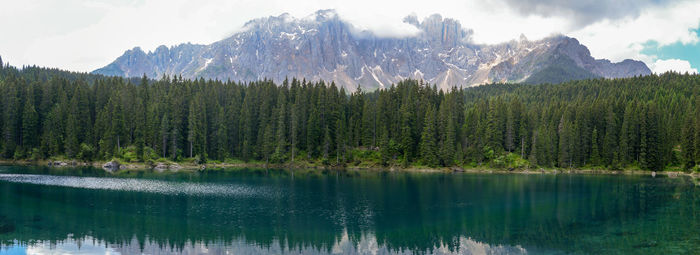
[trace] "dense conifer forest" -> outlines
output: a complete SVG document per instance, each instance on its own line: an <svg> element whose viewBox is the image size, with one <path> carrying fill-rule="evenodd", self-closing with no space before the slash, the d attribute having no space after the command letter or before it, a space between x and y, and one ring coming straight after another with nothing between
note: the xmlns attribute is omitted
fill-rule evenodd
<svg viewBox="0 0 700 255"><path fill-rule="evenodd" d="M0 154L1 158L34 160L54 158L75 159L86 161L116 159L134 162L151 162L159 160L228 161L255 161L275 163L300 162L344 166L367 164L390 166L448 166L510 168L538 167L623 169L628 168L659 170L674 168L695 168L700 152L700 105L699 101L700 76L674 73L613 80L597 79L538 85L498 84L445 91L415 80L405 80L388 88L375 91L346 91L333 83L313 82L291 78L278 85L268 80L246 83L172 77L129 79L68 72L35 67L14 68L0 61L0 132Z"/></svg>

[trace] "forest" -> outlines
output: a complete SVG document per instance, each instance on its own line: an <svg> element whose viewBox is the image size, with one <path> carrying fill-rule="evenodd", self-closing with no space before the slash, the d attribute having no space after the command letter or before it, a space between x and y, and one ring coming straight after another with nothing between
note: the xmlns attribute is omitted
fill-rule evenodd
<svg viewBox="0 0 700 255"><path fill-rule="evenodd" d="M622 79L592 79L553 84L492 84L469 88L453 88L447 92L418 80L405 80L387 88L367 92L359 86L351 91L323 81L310 81L290 78L276 85L273 81L239 82L197 79L187 80L177 77L129 79L26 66L20 69L4 64L0 61L0 132L0 157L9 160L73 159L82 161L117 160L132 162L175 161L213 162L250 161L277 163L303 162L333 166L354 166L366 164L403 167L414 166L440 167L447 166L499 168L583 168L660 170L677 168L695 169L700 155L700 97L700 76L674 73Z"/></svg>

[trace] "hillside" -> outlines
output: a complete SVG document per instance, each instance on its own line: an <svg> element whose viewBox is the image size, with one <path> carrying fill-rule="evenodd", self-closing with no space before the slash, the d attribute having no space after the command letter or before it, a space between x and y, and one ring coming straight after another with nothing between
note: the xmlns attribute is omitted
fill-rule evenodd
<svg viewBox="0 0 700 255"><path fill-rule="evenodd" d="M454 86L463 87L496 82L518 82L531 81L555 83L568 80L594 77L617 78L651 74L649 68L641 61L627 60L617 63L602 59L594 59L586 47L573 38L559 35L532 42L524 37L501 44L483 45L472 43L472 31L464 27L456 20L435 15L420 20L414 16L408 16L403 20L421 32L413 36L397 38L375 36L372 32L362 30L345 21L334 10L321 10L307 17L295 18L287 14L252 20L247 23L242 31L220 41L208 45L182 44L171 47L161 46L152 52L146 52L138 47L128 50L113 62L93 72L99 74L128 77L140 77L145 74L150 77L175 76L180 75L188 79L202 78L248 82L269 79L279 84L287 77L298 77L313 81L332 81L352 92L360 85L367 90L386 88L405 79L423 80L444 89Z"/></svg>
<svg viewBox="0 0 700 255"><path fill-rule="evenodd" d="M29 69L19 70L6 66L0 70L0 87L2 107L0 157L7 159L31 159L62 158L86 160L107 160L115 158L128 162L180 161L197 162L264 162L277 163L304 162L315 165L336 166L446 166L508 168L539 167L595 167L613 169L628 167L655 170L683 167L693 168L697 159L700 120L696 117L700 106L695 99L700 85L700 76L670 73L623 79L598 79L539 85L497 84L445 91L416 80L404 80L391 87L371 92L360 91L349 94L332 83L303 81L293 78L278 84L268 80L248 83L177 79L148 80L144 77L137 85L119 77L102 77L89 84L82 79L72 80L60 75L46 75L53 70Z"/></svg>

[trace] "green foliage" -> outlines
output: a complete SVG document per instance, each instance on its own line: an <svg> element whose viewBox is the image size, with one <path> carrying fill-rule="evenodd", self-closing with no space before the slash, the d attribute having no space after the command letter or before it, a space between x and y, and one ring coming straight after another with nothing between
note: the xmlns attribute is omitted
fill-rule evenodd
<svg viewBox="0 0 700 255"><path fill-rule="evenodd" d="M369 92L359 89L348 94L333 83L286 80L279 86L269 80L245 83L197 80L165 77L159 80L135 79L95 76L29 67L21 70L9 67L0 69L0 156L4 158L29 159L52 157L86 160L102 160L117 158L126 162L165 160L270 162L281 163L298 160L333 165L427 165L432 167L460 165L518 168L525 166L571 168L584 167L662 170L676 167L697 168L700 134L699 102L700 76L669 73L624 79L598 79L539 85L495 84L473 88L442 90L415 80L405 80L384 89ZM570 68L564 59L561 68Z"/></svg>
<svg viewBox="0 0 700 255"><path fill-rule="evenodd" d="M126 162L138 162L139 160L136 147L134 146L130 146L122 149L120 149L119 158Z"/></svg>
<svg viewBox="0 0 700 255"><path fill-rule="evenodd" d="M157 161L161 159L157 152L152 148L147 146L143 148L143 161L145 162L150 160L151 161Z"/></svg>
<svg viewBox="0 0 700 255"><path fill-rule="evenodd" d="M522 169L527 167L530 165L528 161L520 157L520 155L513 153L506 153L508 154L503 154L496 157L489 163L489 167L493 168L502 169L507 169L511 170L516 169Z"/></svg>
<svg viewBox="0 0 700 255"><path fill-rule="evenodd" d="M95 148L91 145L84 143L82 143L81 142L79 151L77 155L77 158L85 161L92 159L94 155L93 155L95 152Z"/></svg>
<svg viewBox="0 0 700 255"><path fill-rule="evenodd" d="M438 148L436 138L437 134L436 125L437 127L435 108L430 104L426 113L425 120L425 126L424 126L421 138L421 146L420 150L424 165L425 164L432 167L437 166L439 162L438 155L437 156Z"/></svg>

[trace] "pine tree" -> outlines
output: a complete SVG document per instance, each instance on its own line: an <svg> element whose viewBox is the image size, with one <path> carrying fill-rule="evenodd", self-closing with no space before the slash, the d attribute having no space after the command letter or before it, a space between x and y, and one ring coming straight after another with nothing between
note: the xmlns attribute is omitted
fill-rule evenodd
<svg viewBox="0 0 700 255"><path fill-rule="evenodd" d="M170 128L170 123L167 112L165 113L161 119L160 138L161 136L162 148L161 147L163 158L166 158L167 152L167 145L169 136Z"/></svg>
<svg viewBox="0 0 700 255"><path fill-rule="evenodd" d="M66 121L66 137L65 144L66 156L73 158L77 155L79 149L79 145L78 134L79 133L78 122L76 115L72 113L68 114L68 118Z"/></svg>
<svg viewBox="0 0 700 255"><path fill-rule="evenodd" d="M495 100L490 102L488 106L487 119L487 125L488 145L495 150L499 151L503 149L503 131L502 127L501 116L499 116L499 110L498 105Z"/></svg>
<svg viewBox="0 0 700 255"><path fill-rule="evenodd" d="M379 145L380 154L381 158L381 164L386 166L392 159L393 153L392 155L391 144L392 142L389 137L388 132L385 128L380 134Z"/></svg>
<svg viewBox="0 0 700 255"><path fill-rule="evenodd" d="M255 92L253 92L254 87L248 87L243 103L241 110L242 119L241 124L241 130L243 130L243 134L242 151L241 155L244 161L248 161L253 155L253 147L256 142L256 134L258 119L256 118L257 114L255 108L254 95L250 94Z"/></svg>
<svg viewBox="0 0 700 255"><path fill-rule="evenodd" d="M336 164L345 163L346 161L346 150L348 134L347 128L348 124L347 123L345 111L341 111L339 117L336 122Z"/></svg>
<svg viewBox="0 0 700 255"><path fill-rule="evenodd" d="M14 155L16 147L19 141L18 135L20 120L19 111L20 113L20 104L19 100L20 96L18 88L15 81L11 81L5 80L3 83L5 89L3 92L3 108L4 112L3 125L4 126L3 131L3 156L6 158L12 158Z"/></svg>
<svg viewBox="0 0 700 255"><path fill-rule="evenodd" d="M538 159L539 157L538 142L539 130L535 130L532 135L532 139L530 152L529 159L530 163L534 165L538 165L539 163Z"/></svg>
<svg viewBox="0 0 700 255"><path fill-rule="evenodd" d="M136 147L136 155L140 161L144 161L145 157L146 138L147 128L147 119L144 99L137 99L138 102L135 105L134 114L133 133L133 143Z"/></svg>
<svg viewBox="0 0 700 255"><path fill-rule="evenodd" d="M640 164L643 169L654 170L662 170L662 164L659 145L660 146L659 136L658 117L655 104L649 104L646 108L646 117L642 119L641 128L640 159Z"/></svg>
<svg viewBox="0 0 700 255"><path fill-rule="evenodd" d="M228 141L227 137L228 133L228 128L225 122L225 111L223 107L219 107L219 110L217 116L217 122L218 122L215 135L216 139L215 140L216 146L215 151L217 159L222 160L226 159L228 150L227 151L228 145Z"/></svg>
<svg viewBox="0 0 700 255"><path fill-rule="evenodd" d="M602 155L603 163L604 165L611 166L615 157L615 153L619 150L617 141L619 140L617 136L618 129L617 120L614 112L609 107L605 118L606 126L605 131L605 135L603 139Z"/></svg>
<svg viewBox="0 0 700 255"><path fill-rule="evenodd" d="M592 147L591 152L590 161L593 166L598 166L602 163L601 162L600 152L598 144L598 133L597 128L594 128L593 131L591 138L591 144L592 142L591 149Z"/></svg>
<svg viewBox="0 0 700 255"><path fill-rule="evenodd" d="M205 150L207 146L206 141L207 134L206 121L206 110L204 107L204 105L199 97L197 97L191 102L189 110L188 119L188 131L189 153L189 157L193 157L196 155L198 155L202 161L207 158L207 154L206 150Z"/></svg>
<svg viewBox="0 0 700 255"><path fill-rule="evenodd" d="M633 151L631 147L631 138L634 137L632 123L632 112L631 105L628 105L625 109L623 120L621 127L619 138L620 138L619 145L619 156L621 164L624 166L632 162L633 156Z"/></svg>
<svg viewBox="0 0 700 255"><path fill-rule="evenodd" d="M298 146L299 136L299 129L302 116L301 115L301 109L299 99L300 101L300 96L298 96L295 103L292 107L291 117L290 130L290 143L291 159L290 157L291 162L294 162Z"/></svg>
<svg viewBox="0 0 700 255"><path fill-rule="evenodd" d="M437 166L439 162L437 154L437 143L436 138L437 120L435 110L433 105L429 105L425 115L424 125L421 137L421 142L420 146L421 152L421 156L425 164L432 167Z"/></svg>
<svg viewBox="0 0 700 255"><path fill-rule="evenodd" d="M320 114L316 106L310 109L307 126L307 138L306 143L309 157L315 157L319 156L321 143L325 140L324 138L324 134L325 129L322 129L322 124L320 118Z"/></svg>
<svg viewBox="0 0 700 255"><path fill-rule="evenodd" d="M450 110L449 101L444 99L440 105L439 128L438 128L441 138L439 142L440 156L440 160L443 165L451 165L454 163L455 155L455 145L457 137L452 108Z"/></svg>
<svg viewBox="0 0 700 255"><path fill-rule="evenodd" d="M413 144L414 140L413 129L413 111L412 102L404 102L400 108L401 122L401 126L400 140L399 138L401 149L403 152L402 165L406 166L412 161L413 153Z"/></svg>
<svg viewBox="0 0 700 255"><path fill-rule="evenodd" d="M695 167L696 163L695 159L696 155L696 140L695 121L692 114L688 117L686 117L685 125L683 126L682 133L681 147L683 156L684 164L684 168L689 169Z"/></svg>
<svg viewBox="0 0 700 255"><path fill-rule="evenodd" d="M32 86L28 86L26 94L27 98L26 102L24 104L24 109L22 113L22 146L25 148L33 148L37 145L38 141L39 127L39 117L34 105L34 98Z"/></svg>
<svg viewBox="0 0 700 255"><path fill-rule="evenodd" d="M375 109L376 105L369 100L365 100L363 105L362 112L362 125L363 129L362 144L371 148L375 148L377 145L377 130L376 113Z"/></svg>
<svg viewBox="0 0 700 255"><path fill-rule="evenodd" d="M284 93L280 93L278 100L278 107L276 119L277 123L276 138L277 143L273 157L273 160L277 162L284 162L286 156L288 143L287 138L287 131L288 133L287 124L287 113L286 98Z"/></svg>
<svg viewBox="0 0 700 255"><path fill-rule="evenodd" d="M573 166L573 145L573 133L572 124L563 116L562 116L559 123L558 132L559 138L558 151L558 166L561 167L569 167L569 168Z"/></svg>
<svg viewBox="0 0 700 255"><path fill-rule="evenodd" d="M263 157L266 163L266 166L269 162L271 156L274 151L275 147L275 134L273 125L266 125L264 129L263 148Z"/></svg>
<svg viewBox="0 0 700 255"><path fill-rule="evenodd" d="M124 134L126 129L125 125L125 121L124 114L122 106L119 102L112 101L111 108L112 106L111 117L111 123L110 132L115 140L115 145L117 154L121 150L122 146L122 138L126 136ZM66 132L68 139L75 139L71 136L73 131L68 131L76 129L70 125L78 121L71 121L70 117L73 114L69 114L69 124L67 124ZM69 146L67 141L66 146ZM114 147L110 148L114 150ZM68 150L68 148L65 149Z"/></svg>
<svg viewBox="0 0 700 255"><path fill-rule="evenodd" d="M46 155L60 155L63 151L64 132L64 128L63 115L61 111L61 105L57 104L47 115L46 119L44 122L44 129L42 139L42 144L43 150Z"/></svg>

